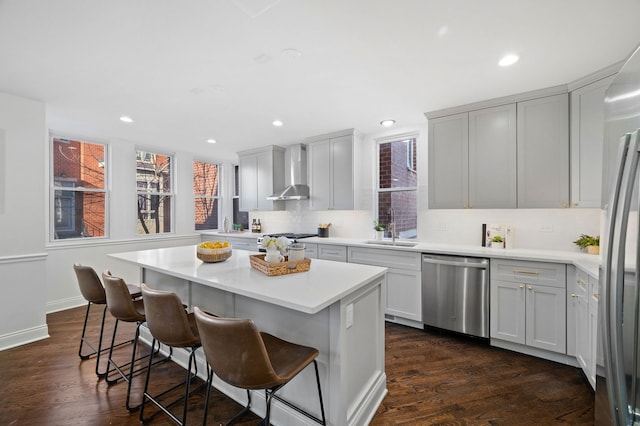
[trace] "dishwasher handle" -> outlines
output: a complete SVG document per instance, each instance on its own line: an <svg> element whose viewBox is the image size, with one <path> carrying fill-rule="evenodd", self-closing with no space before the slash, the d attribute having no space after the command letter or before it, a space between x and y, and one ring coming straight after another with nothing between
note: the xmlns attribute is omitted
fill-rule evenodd
<svg viewBox="0 0 640 426"><path fill-rule="evenodd" d="M441 265L454 266L483 269L487 269L488 265L487 260L483 260L478 263L464 262L447 260L427 257L422 258L423 263L428 263Z"/></svg>

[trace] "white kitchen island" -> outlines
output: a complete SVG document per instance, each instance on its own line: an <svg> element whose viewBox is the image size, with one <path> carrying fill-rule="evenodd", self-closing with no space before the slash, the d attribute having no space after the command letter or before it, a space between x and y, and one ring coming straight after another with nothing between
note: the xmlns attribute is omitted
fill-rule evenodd
<svg viewBox="0 0 640 426"><path fill-rule="evenodd" d="M255 253L235 249L230 259L220 263L202 263L196 256L196 245L111 254L112 258L140 265L141 280L151 287L176 292L189 307L198 306L207 311L223 316L252 319L261 330L293 342L314 347L319 350L318 363L327 423L335 426L368 424L386 393L386 376L384 368L384 287L386 283L386 268L312 259L310 271L270 277L250 266L249 256ZM320 413L313 369L308 368L278 393L282 396L319 417ZM271 420L274 425L310 425L317 424L274 399ZM214 379L214 386L242 404L246 403L246 392ZM252 396L253 411L262 416L265 412L264 392L254 392ZM204 376L204 353L198 353L200 375Z"/></svg>

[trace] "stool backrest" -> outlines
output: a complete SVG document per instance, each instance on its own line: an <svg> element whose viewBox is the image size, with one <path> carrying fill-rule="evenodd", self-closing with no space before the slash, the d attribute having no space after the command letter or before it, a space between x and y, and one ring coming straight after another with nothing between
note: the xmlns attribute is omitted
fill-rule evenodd
<svg viewBox="0 0 640 426"><path fill-rule="evenodd" d="M160 342L173 347L186 347L200 344L200 339L197 328L193 330L189 322L188 316L180 300L175 293L171 292L152 289L143 283L141 286L143 296L145 313L147 325L153 337Z"/></svg>
<svg viewBox="0 0 640 426"><path fill-rule="evenodd" d="M102 304L106 303L106 297L104 288L96 272L92 267L80 265L78 262L73 265L81 293L88 302Z"/></svg>
<svg viewBox="0 0 640 426"><path fill-rule="evenodd" d="M273 369L265 346L259 331L251 319L242 319L215 317L204 312L198 307L194 307L194 312L206 358L210 366L218 377L231 385L247 389L262 389L269 388L282 382Z"/></svg>
<svg viewBox="0 0 640 426"><path fill-rule="evenodd" d="M112 315L116 318L120 320L133 322L145 320L145 316L137 309L127 285L123 279L118 277L113 276L106 270L102 275L108 308ZM140 300L135 303L140 303Z"/></svg>

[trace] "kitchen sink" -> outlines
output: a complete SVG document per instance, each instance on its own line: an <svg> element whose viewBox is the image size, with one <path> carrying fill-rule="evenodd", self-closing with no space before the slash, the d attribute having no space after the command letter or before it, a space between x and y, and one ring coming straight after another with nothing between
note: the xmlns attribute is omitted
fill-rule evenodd
<svg viewBox="0 0 640 426"><path fill-rule="evenodd" d="M419 243L400 241L396 241L394 242L390 240L368 240L370 241L365 241L365 244L374 245L390 246L403 247L415 247Z"/></svg>

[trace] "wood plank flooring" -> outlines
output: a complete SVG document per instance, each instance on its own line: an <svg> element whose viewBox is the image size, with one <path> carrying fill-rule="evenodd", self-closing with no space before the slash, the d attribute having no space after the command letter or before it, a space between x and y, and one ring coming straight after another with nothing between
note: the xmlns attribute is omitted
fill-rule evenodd
<svg viewBox="0 0 640 426"><path fill-rule="evenodd" d="M371 425L593 425L593 393L579 369L491 347L471 340L434 332L428 332L386 323L386 367L388 393L373 420ZM76 354L85 308L78 308L47 315L51 338L0 352L0 425L140 425L138 412L129 413L124 406L126 383L108 385L94 375L95 358L82 362ZM213 392L208 425L223 424L242 407L220 393ZM185 371L169 362L154 369L154 386L166 387L183 379ZM205 392L200 392L191 398L188 424L201 424ZM132 403L137 404L144 379L140 374L133 380ZM96 308L90 320L92 336L98 333L99 314ZM148 424L169 425L175 424L161 413ZM258 424L259 418L252 414L237 423L242 426ZM124 346L118 355L124 359L130 352L130 346ZM132 335L132 327L122 326L122 336ZM156 411L145 407L145 414Z"/></svg>

